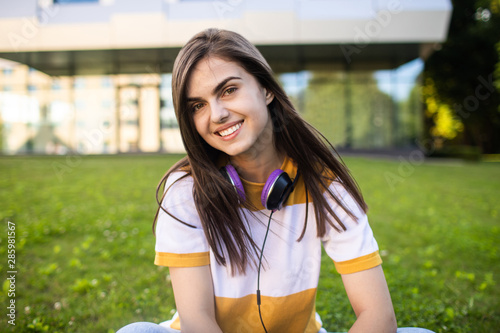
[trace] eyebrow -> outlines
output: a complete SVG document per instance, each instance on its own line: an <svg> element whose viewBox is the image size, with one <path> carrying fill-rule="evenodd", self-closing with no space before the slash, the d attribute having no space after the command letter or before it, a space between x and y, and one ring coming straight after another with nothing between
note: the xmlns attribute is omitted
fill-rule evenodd
<svg viewBox="0 0 500 333"><path fill-rule="evenodd" d="M212 90L212 94L214 95L218 94L219 91L222 90L227 83L232 80L237 79L241 80L241 77L231 76L226 78L217 84L217 86ZM189 102L200 100L203 98L197 97L188 97L187 100Z"/></svg>

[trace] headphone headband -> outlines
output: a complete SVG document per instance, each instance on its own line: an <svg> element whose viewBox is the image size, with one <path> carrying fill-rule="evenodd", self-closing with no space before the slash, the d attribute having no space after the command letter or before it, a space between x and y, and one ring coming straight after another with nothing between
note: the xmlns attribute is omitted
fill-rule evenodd
<svg viewBox="0 0 500 333"><path fill-rule="evenodd" d="M280 210L293 190L300 175L299 170L297 172L295 179L292 181L287 173L280 169L276 169L271 173L264 186L261 196L261 202L264 207L272 211ZM240 198L241 202L245 202L246 198L243 185L238 175L236 170L232 165L228 164L220 170L223 176L232 184Z"/></svg>
<svg viewBox="0 0 500 333"><path fill-rule="evenodd" d="M228 164L220 170L222 174L233 186L237 194L238 194L242 203L246 200L246 197L243 185L240 179L236 170L232 165Z"/></svg>

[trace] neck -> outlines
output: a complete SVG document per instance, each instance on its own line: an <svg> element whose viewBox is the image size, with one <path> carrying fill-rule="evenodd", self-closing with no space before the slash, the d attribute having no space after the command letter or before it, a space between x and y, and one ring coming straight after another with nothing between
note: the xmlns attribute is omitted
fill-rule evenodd
<svg viewBox="0 0 500 333"><path fill-rule="evenodd" d="M240 177L248 181L258 183L264 183L272 172L282 166L285 156L272 149L272 153L265 154L261 154L257 157L241 156L236 156L230 157L230 162L237 170Z"/></svg>

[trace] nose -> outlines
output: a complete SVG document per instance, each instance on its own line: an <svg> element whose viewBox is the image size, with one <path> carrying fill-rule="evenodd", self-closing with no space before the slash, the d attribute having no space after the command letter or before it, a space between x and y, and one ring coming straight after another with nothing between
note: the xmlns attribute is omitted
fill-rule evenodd
<svg viewBox="0 0 500 333"><path fill-rule="evenodd" d="M229 118L229 113L228 109L224 106L224 104L218 101L216 101L211 104L211 121L215 123L222 123L227 120L228 116Z"/></svg>

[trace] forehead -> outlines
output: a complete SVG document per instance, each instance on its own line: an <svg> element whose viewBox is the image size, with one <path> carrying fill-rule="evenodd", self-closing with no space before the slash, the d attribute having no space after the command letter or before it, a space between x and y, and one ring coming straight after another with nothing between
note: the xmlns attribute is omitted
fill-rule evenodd
<svg viewBox="0 0 500 333"><path fill-rule="evenodd" d="M253 77L244 70L239 63L215 57L208 57L201 60L195 65L190 74L187 81L187 97L198 96L198 95L208 89L209 90L213 89L218 84L229 77L238 77L242 79L253 79Z"/></svg>

